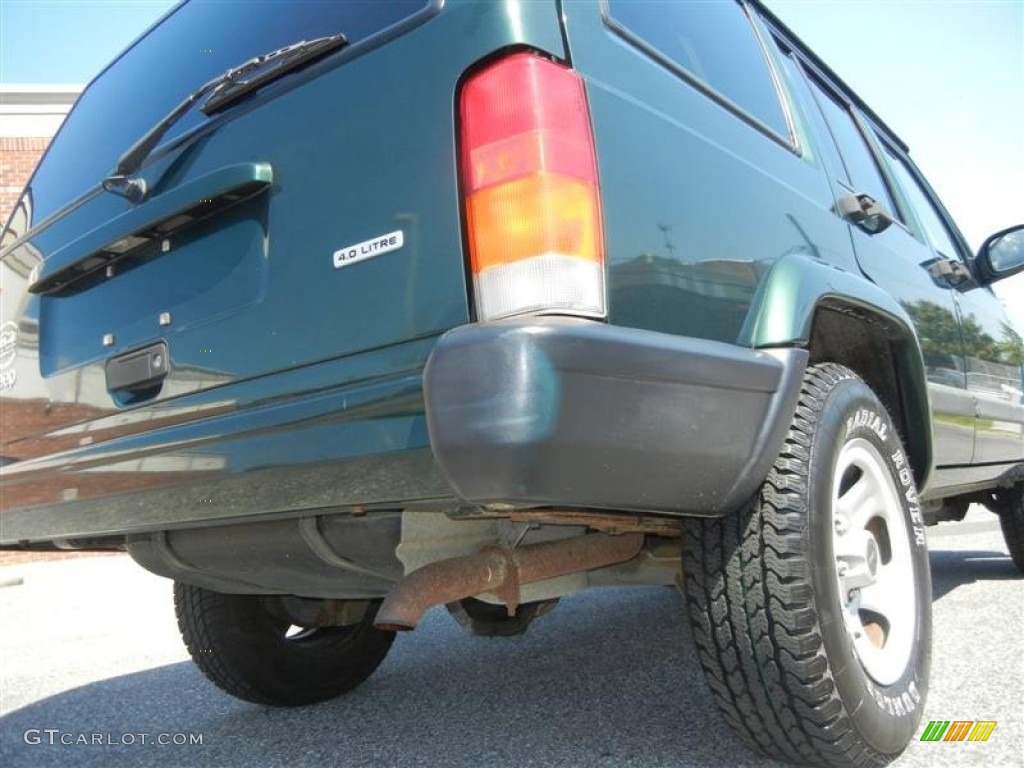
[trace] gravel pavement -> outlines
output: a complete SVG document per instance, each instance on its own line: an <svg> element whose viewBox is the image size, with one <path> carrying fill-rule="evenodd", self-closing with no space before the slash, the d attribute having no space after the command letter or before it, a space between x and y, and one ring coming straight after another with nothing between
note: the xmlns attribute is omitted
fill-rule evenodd
<svg viewBox="0 0 1024 768"><path fill-rule="evenodd" d="M537 621L526 636L506 639L474 638L462 632L443 611L434 610L415 634L400 636L386 662L368 682L347 697L313 707L278 711L237 701L213 688L188 660L174 622L170 584L119 556L0 566L0 766L41 768L52 765L101 766L475 766L770 766L747 751L717 715L696 661L679 594L670 588L595 591L567 599L553 613ZM935 631L932 684L924 719L999 721L988 743L914 743L894 766L972 766L1024 768L1024 580L1009 560L994 516L973 512L968 522L931 529ZM112 741L136 743L60 745L60 733ZM199 736L203 743L158 745L154 740L180 741ZM44 729L60 729L52 746Z"/></svg>

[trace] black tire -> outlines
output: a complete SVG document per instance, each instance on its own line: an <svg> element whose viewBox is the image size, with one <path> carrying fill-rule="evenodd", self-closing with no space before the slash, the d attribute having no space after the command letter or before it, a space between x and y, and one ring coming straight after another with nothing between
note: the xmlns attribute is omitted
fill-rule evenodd
<svg viewBox="0 0 1024 768"><path fill-rule="evenodd" d="M508 637L524 634L534 620L553 609L558 599L526 603L519 606L514 616L509 616L505 606L492 604L473 598L466 598L446 605L447 610L457 623L473 635L488 637Z"/></svg>
<svg viewBox="0 0 1024 768"><path fill-rule="evenodd" d="M1024 485L1019 484L1011 491L1003 493L1000 497L1001 504L997 507L1003 536L1011 558L1019 570L1024 572Z"/></svg>
<svg viewBox="0 0 1024 768"><path fill-rule="evenodd" d="M377 630L372 625L380 602L373 602L358 625L319 627L288 635L290 622L269 609L262 596L225 594L175 581L174 594L178 626L193 661L214 684L233 696L254 703L279 706L298 706L327 700L354 688L368 678L384 659L394 639L394 633Z"/></svg>
<svg viewBox="0 0 1024 768"><path fill-rule="evenodd" d="M747 507L722 519L688 520L684 556L687 599L696 647L714 698L730 724L748 744L768 756L805 764L836 766L884 765L903 750L917 729L924 708L930 664L931 586L923 523L914 481L896 429L873 391L851 371L833 363L808 367L795 414L780 455L756 498ZM899 621L899 610L891 624L882 615L859 610L872 588L872 601L912 601L909 623ZM863 482L878 490L878 514L872 504L853 505L847 496ZM847 541L863 542L863 560L836 559L835 548L849 552ZM901 585L893 598L878 597L883 572L886 582ZM846 592L852 574L876 580L870 585ZM868 520L862 529L846 531L845 520ZM838 484L833 481L840 460L844 469ZM858 510L847 519L842 509Z"/></svg>

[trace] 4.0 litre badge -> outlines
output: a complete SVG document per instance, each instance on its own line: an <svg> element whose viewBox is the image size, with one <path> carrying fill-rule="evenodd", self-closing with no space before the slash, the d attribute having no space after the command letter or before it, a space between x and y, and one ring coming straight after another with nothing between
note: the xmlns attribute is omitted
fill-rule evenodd
<svg viewBox="0 0 1024 768"><path fill-rule="evenodd" d="M334 268L341 268L401 248L404 243L404 234L401 229L363 242L336 250L333 255Z"/></svg>

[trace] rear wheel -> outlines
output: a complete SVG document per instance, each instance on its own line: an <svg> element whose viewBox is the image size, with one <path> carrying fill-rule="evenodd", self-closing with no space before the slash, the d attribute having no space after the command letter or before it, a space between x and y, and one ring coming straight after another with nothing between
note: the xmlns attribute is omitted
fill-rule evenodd
<svg viewBox="0 0 1024 768"><path fill-rule="evenodd" d="M329 699L354 688L368 678L385 657L394 638L394 633L377 630L372 625L380 601L372 601L356 623L346 626L300 626L282 614L279 603L270 596L225 594L177 582L174 591L178 625L193 661L212 682L232 696L254 703L285 706L305 705Z"/></svg>
<svg viewBox="0 0 1024 768"><path fill-rule="evenodd" d="M930 579L923 524L911 470L891 419L872 391L851 370L832 364L809 367L785 445L758 495L746 508L721 519L688 521L684 567L688 605L700 659L717 703L734 729L751 745L767 755L800 763L839 766L883 765L903 750L914 734L922 714L930 662Z"/></svg>

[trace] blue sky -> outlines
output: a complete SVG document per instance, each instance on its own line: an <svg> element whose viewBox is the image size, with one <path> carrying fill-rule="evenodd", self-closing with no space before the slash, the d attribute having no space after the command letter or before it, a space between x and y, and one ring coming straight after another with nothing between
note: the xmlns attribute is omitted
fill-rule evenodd
<svg viewBox="0 0 1024 768"><path fill-rule="evenodd" d="M0 0L0 83L85 83L101 70L111 59L168 10L177 4L172 0Z"/></svg>
<svg viewBox="0 0 1024 768"><path fill-rule="evenodd" d="M1024 222L1024 68L1024 0L767 0L767 4L856 90L911 147L911 152L974 247L995 230ZM142 31L176 3L167 0L0 0L0 83L85 83ZM1024 328L1024 275L999 285L1009 307Z"/></svg>

